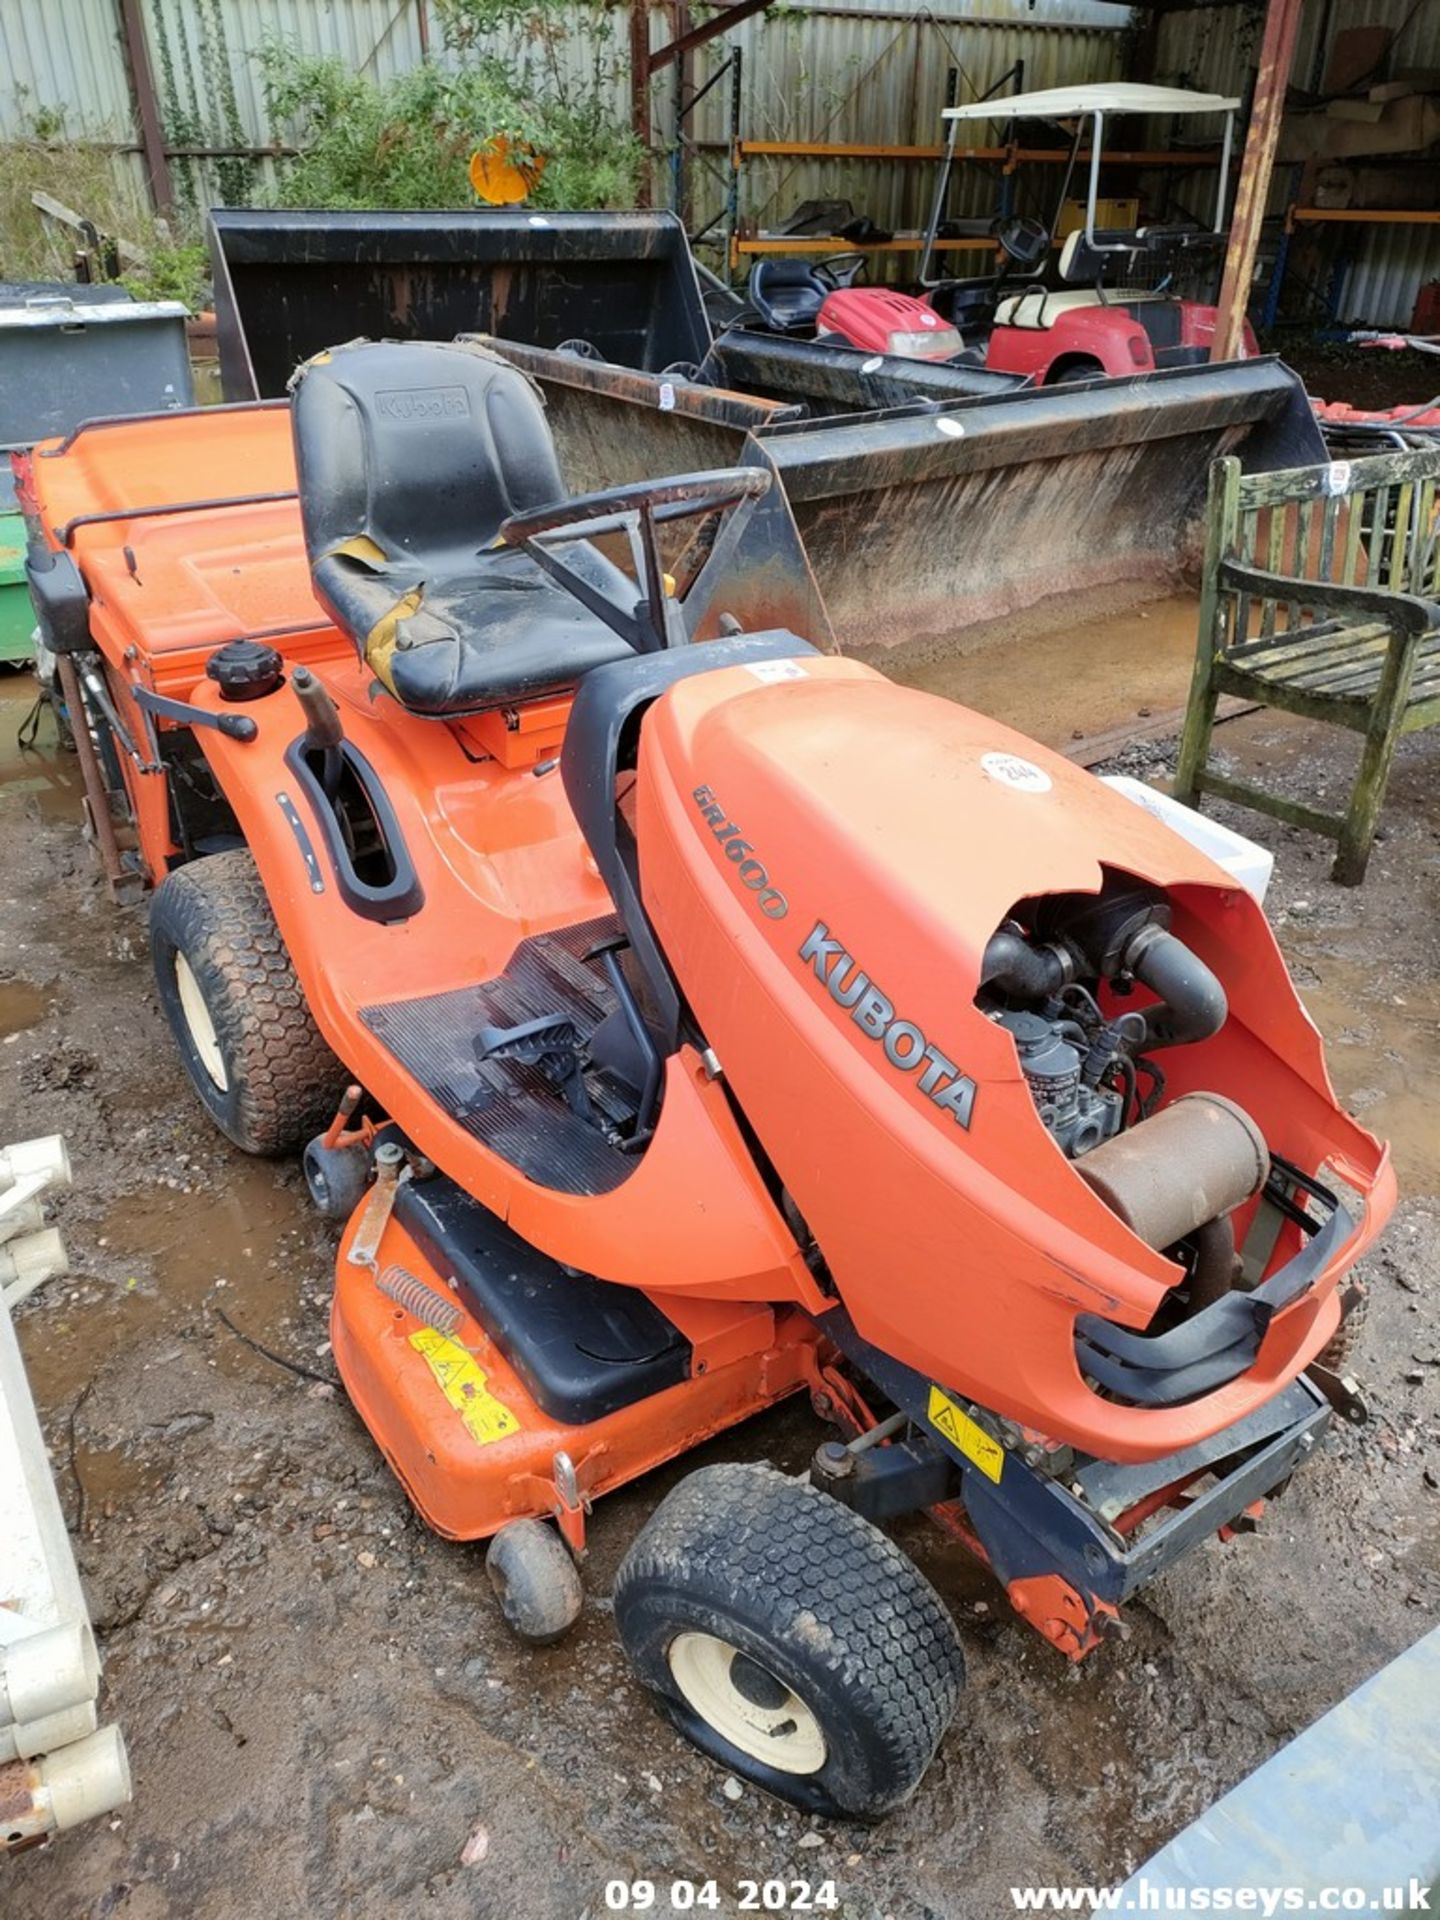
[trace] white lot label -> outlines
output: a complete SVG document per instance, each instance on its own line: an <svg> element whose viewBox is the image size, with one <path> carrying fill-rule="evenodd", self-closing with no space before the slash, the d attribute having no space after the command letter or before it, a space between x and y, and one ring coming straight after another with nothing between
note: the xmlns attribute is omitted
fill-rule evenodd
<svg viewBox="0 0 1440 1920"><path fill-rule="evenodd" d="M1035 764L1010 753L992 752L982 756L981 767L986 775L997 782L1027 793L1043 793L1049 791L1052 785L1051 777Z"/></svg>
<svg viewBox="0 0 1440 1920"><path fill-rule="evenodd" d="M868 374L880 370L884 364L883 356L873 355L865 360L861 366L861 372Z"/></svg>
<svg viewBox="0 0 1440 1920"><path fill-rule="evenodd" d="M965 428L961 422L948 418L940 418L935 421L936 431L943 436L955 438L963 437L965 433Z"/></svg>
<svg viewBox="0 0 1440 1920"><path fill-rule="evenodd" d="M1344 494L1350 486L1352 470L1351 462L1342 460L1330 463L1326 477L1327 491L1332 497Z"/></svg>
<svg viewBox="0 0 1440 1920"><path fill-rule="evenodd" d="M808 677L804 668L797 661L780 659L748 664L746 670L759 681L770 683Z"/></svg>
<svg viewBox="0 0 1440 1920"><path fill-rule="evenodd" d="M667 412L674 410L675 404L675 387L668 381L660 384L658 402L659 410Z"/></svg>

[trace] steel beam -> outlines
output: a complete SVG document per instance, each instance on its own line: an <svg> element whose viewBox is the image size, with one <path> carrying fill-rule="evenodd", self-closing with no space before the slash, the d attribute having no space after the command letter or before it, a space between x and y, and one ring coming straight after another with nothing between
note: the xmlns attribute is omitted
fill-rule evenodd
<svg viewBox="0 0 1440 1920"><path fill-rule="evenodd" d="M1241 351L1246 313L1300 20L1303 0L1269 0L1261 51L1217 310L1217 320L1210 356L1213 362L1235 360Z"/></svg>
<svg viewBox="0 0 1440 1920"><path fill-rule="evenodd" d="M140 0L118 0L123 41L141 133L143 151L153 204L159 214L168 215L173 211L174 198L164 134L155 88Z"/></svg>
<svg viewBox="0 0 1440 1920"><path fill-rule="evenodd" d="M648 59L651 72L658 70L728 30L740 21L768 9L775 0L734 0L710 18L655 51Z"/></svg>

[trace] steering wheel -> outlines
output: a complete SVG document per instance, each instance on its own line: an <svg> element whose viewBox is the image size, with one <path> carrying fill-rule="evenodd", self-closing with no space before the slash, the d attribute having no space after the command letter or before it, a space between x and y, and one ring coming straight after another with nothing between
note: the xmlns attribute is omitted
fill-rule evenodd
<svg viewBox="0 0 1440 1920"><path fill-rule="evenodd" d="M510 516L500 527L496 543L511 548L524 547L533 561L640 654L679 644L689 637L678 603L672 598L663 569L655 525L738 507L721 540L738 532L773 481L769 469L748 467L677 476L605 489ZM619 604L554 549L585 538L589 535L625 533L629 542L640 598L632 608Z"/></svg>
<svg viewBox="0 0 1440 1920"><path fill-rule="evenodd" d="M827 257L817 263L817 270L833 282L837 290L854 286L869 265L864 253L848 251Z"/></svg>
<svg viewBox="0 0 1440 1920"><path fill-rule="evenodd" d="M747 467L684 475L604 489L510 516L498 529L497 543L514 548L546 534L574 530L574 538L584 537L580 530L600 522L619 522L627 515L639 513L654 521L675 521L726 508L763 496L771 486L773 476L768 469Z"/></svg>
<svg viewBox="0 0 1440 1920"><path fill-rule="evenodd" d="M1032 268L1040 264L1050 247L1051 239L1049 231L1040 221L1025 217L1015 217L1001 223L996 230L995 237L997 244L1012 263L1023 268Z"/></svg>

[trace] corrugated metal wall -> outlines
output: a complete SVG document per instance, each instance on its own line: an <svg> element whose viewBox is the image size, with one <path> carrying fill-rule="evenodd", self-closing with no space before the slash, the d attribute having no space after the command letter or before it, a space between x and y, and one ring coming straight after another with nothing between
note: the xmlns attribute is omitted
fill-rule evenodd
<svg viewBox="0 0 1440 1920"><path fill-rule="evenodd" d="M694 67L701 84L738 45L743 61L742 135L751 140L930 143L938 138L948 70L956 69L962 99L983 93L1022 60L1026 87L1117 77L1126 70L1128 10L1107 0L986 0L917 12L913 0L867 0L859 7L828 0L792 0L699 50ZM383 78L414 66L427 44L440 57L443 39L430 0L143 0L166 131L174 145L221 150L173 163L181 195L198 205L263 196L274 183L274 161L224 150L273 147L285 137L267 118L258 55L268 40L282 40ZM116 167L136 186L144 180L115 0L0 0L0 139L18 137L42 119L76 138L114 143ZM771 225L804 198L843 197L884 227L915 227L923 218L932 174L928 164L874 160L773 158L747 162L742 178L741 213L749 225ZM1348 228L1306 238L1310 256L1350 255L1339 304L1341 319L1387 326L1407 321L1420 284L1440 272L1440 239L1432 228ZM1231 7L1170 12L1158 29L1154 78L1177 84L1244 94L1257 56L1262 0L1239 0ZM1309 0L1294 75L1303 86L1317 75L1316 43L1345 25L1379 23L1405 27L1396 55L1407 65L1440 65L1440 0ZM729 84L721 82L694 114L693 135L713 167L722 162L730 134ZM597 8L577 0L561 45L561 59L580 76L594 61ZM982 212L994 205L995 181L972 167L957 180L952 212ZM699 225L720 210L724 183L699 163L690 170L693 211ZM1031 169L1020 177L1021 211L1048 213L1055 177ZM673 132L673 68L653 89L657 141ZM657 4L652 15L652 44L670 37L670 10ZM518 64L531 55L519 28L507 48ZM614 112L628 110L625 76L616 74ZM1288 180L1279 177L1273 207L1282 207Z"/></svg>
<svg viewBox="0 0 1440 1920"><path fill-rule="evenodd" d="M1110 0L983 0L983 13L962 3L917 13L913 0L866 0L862 7L792 0L782 11L754 17L696 54L696 79L701 84L738 44L745 76L740 126L746 139L927 143L938 141L947 70L958 69L961 99L983 93L1020 60L1027 87L1121 74L1129 9ZM427 0L142 0L166 138L177 147L221 150L172 162L179 197L201 206L262 196L274 185L274 159L223 151L282 145L287 130L269 124L258 55L268 41L282 41L383 78L416 65L427 43L436 57L445 58L439 22ZM115 0L0 0L0 140L25 134L40 115L62 114L65 133L126 148L116 161L136 182L144 179ZM885 226L914 226L923 216L931 169L924 163L773 160L746 165L741 209L750 223L771 222L803 197L841 196ZM579 77L593 67L598 9L579 0L564 19L561 59ZM695 113L692 135L718 161L730 136L729 92L723 82ZM657 142L669 143L674 127L674 68L657 78L653 94ZM694 209L703 224L724 193L698 164L691 172ZM994 189L976 169L963 184L977 211L990 204ZM652 45L671 37L671 13L657 4L652 14ZM519 64L532 55L523 28L514 30L506 49ZM628 114L628 77L616 74L614 109L619 118ZM605 29L624 46L624 15L611 12Z"/></svg>
<svg viewBox="0 0 1440 1920"><path fill-rule="evenodd" d="M701 86L738 44L743 62L742 136L749 140L930 145L940 142L948 72L956 71L959 100L975 99L995 87L1021 61L1026 88L1121 76L1127 38L1113 25L1039 23L1021 4L1012 25L987 3L988 25L955 11L878 17L817 7L755 17L701 51L695 67ZM933 162L780 157L749 159L741 176L741 215L747 225L772 225L805 198L844 198L886 229L912 228L923 222L933 181ZM729 97L724 81L705 99L695 117L694 138L719 155L729 138ZM957 175L951 213L994 211L995 182L976 166ZM695 224L702 226L719 205L719 185L703 185L701 170L695 170ZM1036 169L1024 177L1024 195L1048 199L1054 186ZM1103 12L1115 20L1116 8L1093 8L1090 17Z"/></svg>
<svg viewBox="0 0 1440 1920"><path fill-rule="evenodd" d="M1409 322L1421 285L1440 276L1440 227L1354 223L1306 228L1293 250L1286 285L1302 295L1307 285L1313 288L1317 318L1324 304L1333 300L1335 320L1356 326L1403 327ZM1262 0L1241 0L1234 6L1167 14L1158 33L1154 77L1159 83L1243 93L1256 64L1264 9ZM1327 9L1322 0L1310 0L1304 10L1292 76L1294 86L1308 90L1320 88L1326 52L1337 32L1347 27L1388 26L1398 30L1391 57L1394 66L1440 69L1440 0L1335 0ZM1280 217L1293 191L1292 169L1277 167L1270 203L1271 215Z"/></svg>

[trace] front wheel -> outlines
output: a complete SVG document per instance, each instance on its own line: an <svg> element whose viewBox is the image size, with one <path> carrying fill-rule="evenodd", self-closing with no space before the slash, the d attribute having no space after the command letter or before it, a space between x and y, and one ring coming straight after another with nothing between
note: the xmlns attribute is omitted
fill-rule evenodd
<svg viewBox="0 0 1440 1920"><path fill-rule="evenodd" d="M313 1021L251 855L239 849L205 858L171 873L154 893L150 913L151 950L158 995L195 1091L220 1130L247 1154L277 1155L298 1147L332 1117L345 1076Z"/></svg>
<svg viewBox="0 0 1440 1920"><path fill-rule="evenodd" d="M822 1491L761 1465L726 1464L693 1472L660 1505L622 1562L613 1593L617 1628L636 1672L689 1739L720 1763L794 1804L829 1815L875 1817L903 1803L918 1787L954 1712L965 1675L954 1624L938 1595L904 1554L878 1529Z"/></svg>

